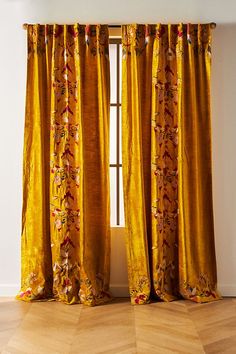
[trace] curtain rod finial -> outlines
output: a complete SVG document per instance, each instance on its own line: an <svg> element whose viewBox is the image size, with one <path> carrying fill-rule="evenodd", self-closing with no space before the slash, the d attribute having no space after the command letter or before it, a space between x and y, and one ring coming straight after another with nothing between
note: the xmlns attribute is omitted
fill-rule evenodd
<svg viewBox="0 0 236 354"><path fill-rule="evenodd" d="M210 28L213 29L217 28L216 27L216 23L215 22L211 22L210 24Z"/></svg>

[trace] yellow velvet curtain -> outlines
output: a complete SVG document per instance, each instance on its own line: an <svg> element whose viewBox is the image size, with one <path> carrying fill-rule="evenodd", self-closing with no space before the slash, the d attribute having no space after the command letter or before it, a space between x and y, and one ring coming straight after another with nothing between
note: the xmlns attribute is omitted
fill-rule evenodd
<svg viewBox="0 0 236 354"><path fill-rule="evenodd" d="M216 267L214 241L212 198L211 152L210 89L211 53L211 32L210 25L125 25L122 29L123 60L122 87L123 170L125 215L127 231L128 270L131 300L133 304L147 303L152 297L168 301L182 297L198 302L206 302L219 299L216 287Z"/></svg>
<svg viewBox="0 0 236 354"><path fill-rule="evenodd" d="M109 115L110 98L108 42L108 27L104 25L88 26L76 25L28 25L28 65L24 148L22 248L22 286L17 298L27 301L43 299L54 299L70 304L80 302L90 306L109 300L110 226L109 185Z"/></svg>

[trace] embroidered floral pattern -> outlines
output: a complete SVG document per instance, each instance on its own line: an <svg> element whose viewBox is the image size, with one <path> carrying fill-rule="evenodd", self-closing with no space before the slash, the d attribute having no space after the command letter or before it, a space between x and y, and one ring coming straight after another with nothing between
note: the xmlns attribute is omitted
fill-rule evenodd
<svg viewBox="0 0 236 354"><path fill-rule="evenodd" d="M54 276L53 288L55 297L63 300L76 302L80 301L90 303L94 302L93 297L97 294L89 279L84 280L85 274L82 277L83 272L76 251L78 239L78 234L80 231L80 209L78 209L80 202L80 173L81 169L80 164L80 124L76 119L76 114L78 99L78 91L79 83L73 78L77 77L74 73L75 68L74 43L74 38L80 35L85 35L85 42L90 48L92 55L96 55L98 49L99 55L103 54L103 49L101 49L106 43L106 32L103 32L98 38L99 43L94 42L93 37L97 37L97 30L96 26L86 26L85 32L78 32L76 27L68 27L66 46L59 26L56 33L54 30L54 35L57 39L57 44L61 51L61 55L57 55L53 61L54 65L52 72L53 102L51 125L51 138L52 142L51 149L51 191L53 203L51 205L51 224L55 227L51 229L52 237L52 251L54 262L53 270ZM58 62L62 56L63 60L63 64ZM60 241L60 248L58 251L58 238Z"/></svg>
<svg viewBox="0 0 236 354"><path fill-rule="evenodd" d="M51 42L51 38L57 39L62 37L64 31L73 39L80 37L84 37L84 43L89 47L90 51L93 56L100 55L104 55L108 58L108 36L106 26L100 25L85 25L76 24L72 25L27 25L29 34L28 39L28 54L29 56L33 53L37 52L37 54L41 55L45 54L46 50L46 46ZM68 46L67 50L71 55L72 53ZM62 89L63 91L63 83L60 83ZM53 85L58 85L55 81ZM70 87L70 82L66 88Z"/></svg>
<svg viewBox="0 0 236 354"><path fill-rule="evenodd" d="M81 302L92 305L109 300L111 296L103 290L108 288L103 274L94 274L95 280L89 279L84 267L84 260L80 258L82 253L80 248L84 247L83 234L81 237L81 220L83 193L81 189L81 179L83 168L83 148L81 138L81 128L82 116L86 118L81 100L81 63L84 56L97 66L97 55L105 61L100 60L101 70L107 66L108 52L108 27L96 25L87 26L76 24L74 25L28 25L28 64L36 73L42 66L42 74L47 83L45 91L48 93L47 100L39 87L39 93L47 103L48 117L45 117L45 133L50 133L45 141L47 145L50 141L50 166L46 166L45 178L47 184L45 190L50 187L49 195L45 195L46 202L50 202L50 209L46 217L50 218L50 223L46 223L46 236L45 247L51 244L51 252L46 264L49 269L52 258L52 269L45 271L43 262L35 265L35 259L43 258L45 250L35 249L34 261L27 259L26 270L35 269L24 280L21 293L17 297L28 301L38 299L53 298L68 303L74 303ZM41 118L41 105L39 113L36 104L34 120L38 123ZM48 145L46 148L42 147L43 153L48 153ZM29 102L34 106L34 95ZM35 57L39 65L35 67ZM50 275L45 280L45 273ZM95 81L98 78L94 74ZM49 170L50 176L46 175ZM44 115L44 105L42 110ZM39 255L42 251L43 256Z"/></svg>
<svg viewBox="0 0 236 354"><path fill-rule="evenodd" d="M187 298L192 300L196 302L206 302L219 299L219 295L214 285L210 280L207 274L200 274L196 282L197 286L191 286L187 281L183 283L183 291L182 295Z"/></svg>
<svg viewBox="0 0 236 354"><path fill-rule="evenodd" d="M183 40L183 37L187 39L186 43L192 47L195 55L201 54L202 52L206 51L209 56L211 56L211 37L209 33L209 26L202 24L197 25L189 24L185 25L181 24L179 25L171 25L171 29L170 34L173 37L171 46L168 45L166 49L166 55L169 61L173 60L175 57L176 50L175 46L178 39ZM168 25L163 25L160 24L156 25L129 25L125 26L123 31L122 38L122 46L123 58L125 58L131 54L131 45L135 48L136 55L139 56L143 54L147 46L153 43L153 40L157 39L160 40L168 34ZM159 50L154 49L154 54L159 55Z"/></svg>
<svg viewBox="0 0 236 354"><path fill-rule="evenodd" d="M92 285L91 281L87 278L83 278L80 282L80 287L79 294L81 302L85 304L90 306L95 305L111 300L111 296L110 293L103 290L96 292ZM103 283L103 275L97 273L96 280L98 284L98 288L102 289L104 288Z"/></svg>
<svg viewBox="0 0 236 354"><path fill-rule="evenodd" d="M80 147L79 140L79 125L75 120L75 105L78 101L77 88L78 90L78 81L75 81L74 68L74 57L73 53L74 41L74 36L78 36L76 32L72 33L71 40L69 40L71 34L67 32L67 41L64 45L63 27L58 26L54 28L53 36L61 53L55 53L52 70L52 92L51 147L51 194L53 202L51 205L51 225L55 225L51 229L53 268L53 282L54 296L59 299L65 300L71 302L74 297L76 301L79 285L79 261L75 255L75 232L80 230L80 210L78 209L79 193L79 189L74 189L73 186L79 187L80 172L79 159L75 157L79 152ZM62 57L63 63L59 62ZM60 240L59 246L57 241Z"/></svg>
<svg viewBox="0 0 236 354"><path fill-rule="evenodd" d="M131 303L135 305L136 304L144 304L149 302L150 290L150 283L149 279L145 276L140 276L138 279L138 281L135 287L130 289Z"/></svg>
<svg viewBox="0 0 236 354"><path fill-rule="evenodd" d="M67 208L66 210L58 209L60 208L52 208L52 216L55 220L54 223L57 230L60 231L65 227L65 231L70 231L70 226L74 226L78 232L80 228L79 225L80 210L72 210L68 208L69 200L70 199L74 200L74 197L69 193L71 192L67 192L67 196L66 194L61 202L66 202L64 203Z"/></svg>
<svg viewBox="0 0 236 354"><path fill-rule="evenodd" d="M57 123L53 124L52 122L51 129L54 133L53 138L54 136L55 142L56 144L60 144L60 142L64 139L74 138L75 143L78 143L79 137L79 128L78 124L74 125L70 124L61 124ZM64 117L64 121L66 122L68 121L68 117Z"/></svg>
<svg viewBox="0 0 236 354"><path fill-rule="evenodd" d="M52 166L51 171L52 174L54 174L54 183L57 187L61 187L65 181L68 181L68 183L75 183L75 184L78 188L80 184L80 167L73 168L73 167L69 165L66 165L62 167L56 166Z"/></svg>
<svg viewBox="0 0 236 354"><path fill-rule="evenodd" d="M130 249L132 264L129 266L132 303L145 303L150 290L150 283L143 292L137 280L140 268L133 263L142 262L151 264L152 270L152 279L155 291L158 297L165 301L170 301L179 297L181 286L185 288L185 297L194 299L208 297L209 299L213 297L212 283L207 285L197 278L198 287L193 287L187 282L180 284L179 275L179 231L181 219L179 219L179 167L182 162L182 147L183 139L178 126L182 119L183 101L188 100L188 83L185 82L187 77L193 78L188 72L190 60L194 66L206 61L206 69L211 52L211 38L209 25L194 25L190 24L168 25L157 24L159 25L131 25L123 26L122 44L123 52L123 61L125 68L123 77L125 90L125 124L131 122L132 128L127 134L128 138L138 140L137 136L140 135L141 151L133 149L137 154L136 158L142 160L140 177L143 181L144 186L138 190L144 192L145 197L139 197L140 205L146 204L150 194L151 204L152 229L150 232L149 221L149 211L145 210L146 223L139 220L137 223L140 227L141 238L143 233L152 249L152 254L141 256L139 251ZM136 226L130 217L128 224L130 229L131 247L136 247L132 228L137 232ZM145 122L151 120L151 144L147 145L146 127ZM146 167L149 160L149 145L151 149L151 192L147 186L149 182L149 172ZM127 179L129 199L133 199L132 176L128 175ZM152 76L152 93L150 101L147 95L150 71ZM137 112L141 112L141 119L137 122ZM146 250L142 243L136 239L138 245ZM141 126L140 130L132 127L136 124ZM147 107L150 103L151 109L151 115ZM138 83L138 91L133 82ZM134 145L126 143L126 148Z"/></svg>
<svg viewBox="0 0 236 354"><path fill-rule="evenodd" d="M25 280L22 289L17 296L17 298L22 299L27 301L34 300L38 300L42 299L49 298L53 295L48 291L49 287L48 286L51 281L50 277L44 280L40 277L38 276L36 272L31 272Z"/></svg>
<svg viewBox="0 0 236 354"><path fill-rule="evenodd" d="M177 263L178 209L178 163L177 159L178 153L178 87L176 71L175 50L175 42L168 31L166 26L159 26L157 30L158 42L155 43L154 73L152 81L154 98L156 103L152 119L152 142L153 146L152 153L152 198L153 232L156 244L153 248L153 256L155 264L154 283L156 294L163 299L170 297L170 294L177 294Z"/></svg>

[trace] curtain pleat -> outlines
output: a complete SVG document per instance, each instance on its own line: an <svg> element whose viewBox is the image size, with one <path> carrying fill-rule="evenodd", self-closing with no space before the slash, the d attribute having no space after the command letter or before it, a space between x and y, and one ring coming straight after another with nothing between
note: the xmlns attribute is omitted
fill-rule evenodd
<svg viewBox="0 0 236 354"><path fill-rule="evenodd" d="M141 104L140 99L141 92L147 92L143 89L143 85L149 85L147 93L150 92L150 80L146 80L146 72L145 68L146 60L150 59L150 52L142 57L135 53L135 37L130 38L131 26L122 26L122 33L123 55L125 58L122 62L122 158L124 182L124 201L126 224L129 234L127 240L129 288L130 288L131 299L135 299L136 302L143 303L147 301L150 295L150 268L148 254L148 237L147 230L150 229L150 222L146 208L144 184L149 188L150 182L148 168L150 157L150 153L147 149L143 150L143 137L148 144L148 134L150 142L150 132L142 116L144 109L150 112L150 102L147 97L147 106L141 105L145 101L145 97ZM147 132L147 137L141 134L143 127L143 123ZM133 31L134 37L138 29L134 26ZM147 171L144 178L144 163ZM142 44L144 45L145 38L141 37ZM125 51L127 47L129 51L129 56Z"/></svg>
<svg viewBox="0 0 236 354"><path fill-rule="evenodd" d="M213 215L212 190L211 132L210 89L211 57L211 40L210 25L190 25L186 27L187 41L181 36L178 40L179 53L177 60L181 90L181 104L179 108L180 145L179 150L179 174L182 181L179 185L179 264L180 290L181 295L199 302L206 302L220 298L216 291L216 270ZM178 29L184 34L183 25Z"/></svg>
<svg viewBox="0 0 236 354"><path fill-rule="evenodd" d="M128 268L131 303L136 304L146 303L153 297L168 301L183 297L198 302L212 301L219 298L216 288L216 266L214 244L211 172L210 90L211 37L210 25L126 25L122 27L123 65L122 123L123 145L123 171L125 214L127 233L127 242Z"/></svg>
<svg viewBox="0 0 236 354"><path fill-rule="evenodd" d="M108 27L104 25L85 26L76 24L74 25L28 25L28 67L25 127L24 156L24 184L22 226L22 286L17 298L27 301L43 299L55 299L69 304L80 302L89 305L95 305L109 300L110 226L109 181L109 96L110 92L109 79Z"/></svg>

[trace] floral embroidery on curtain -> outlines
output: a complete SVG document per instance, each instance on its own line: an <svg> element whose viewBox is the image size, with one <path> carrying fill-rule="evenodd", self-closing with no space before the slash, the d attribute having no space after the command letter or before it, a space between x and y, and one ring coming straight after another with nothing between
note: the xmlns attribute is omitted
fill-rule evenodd
<svg viewBox="0 0 236 354"><path fill-rule="evenodd" d="M211 185L211 178L204 187L207 193L197 195L191 188L191 178L197 187L204 183L204 174L211 176L210 147L204 158L195 142L195 138L206 148L210 138L204 127L210 127L208 98L211 49L210 25L160 25L123 25L122 41L123 53L123 98L122 102L123 120L123 151L125 210L128 235L127 244L131 301L135 304L148 302L152 292L159 298L169 302L182 296L198 302L210 301L219 298L216 289L216 276L213 229ZM202 205L209 205L204 218L208 218L210 222L202 220L197 224L191 227L191 219L193 214L197 218ZM190 167L186 150L190 154L193 162ZM146 279L146 286L141 289L142 279ZM198 164L203 174L194 168ZM193 195L191 202L188 198L188 192ZM200 246L201 256L196 255ZM151 190L147 187L151 183ZM190 263L187 269L186 262ZM193 123L188 123L191 118ZM188 214L192 209L192 215ZM143 301L139 301L140 296Z"/></svg>
<svg viewBox="0 0 236 354"><path fill-rule="evenodd" d="M22 250L22 288L17 298L26 301L51 298L68 303L82 302L88 305L93 305L108 301L111 297L108 291L109 285L110 230L109 215L108 141L109 111L109 77L108 26L85 26L76 24L74 25L28 25L28 72L24 156L24 192ZM92 205L98 210L91 210L93 193L97 202ZM96 180L90 170L93 164L97 175ZM99 140L92 129L101 134L102 140ZM90 151L95 151L91 157ZM93 106L87 105L92 101ZM36 206L34 200L39 202Z"/></svg>

